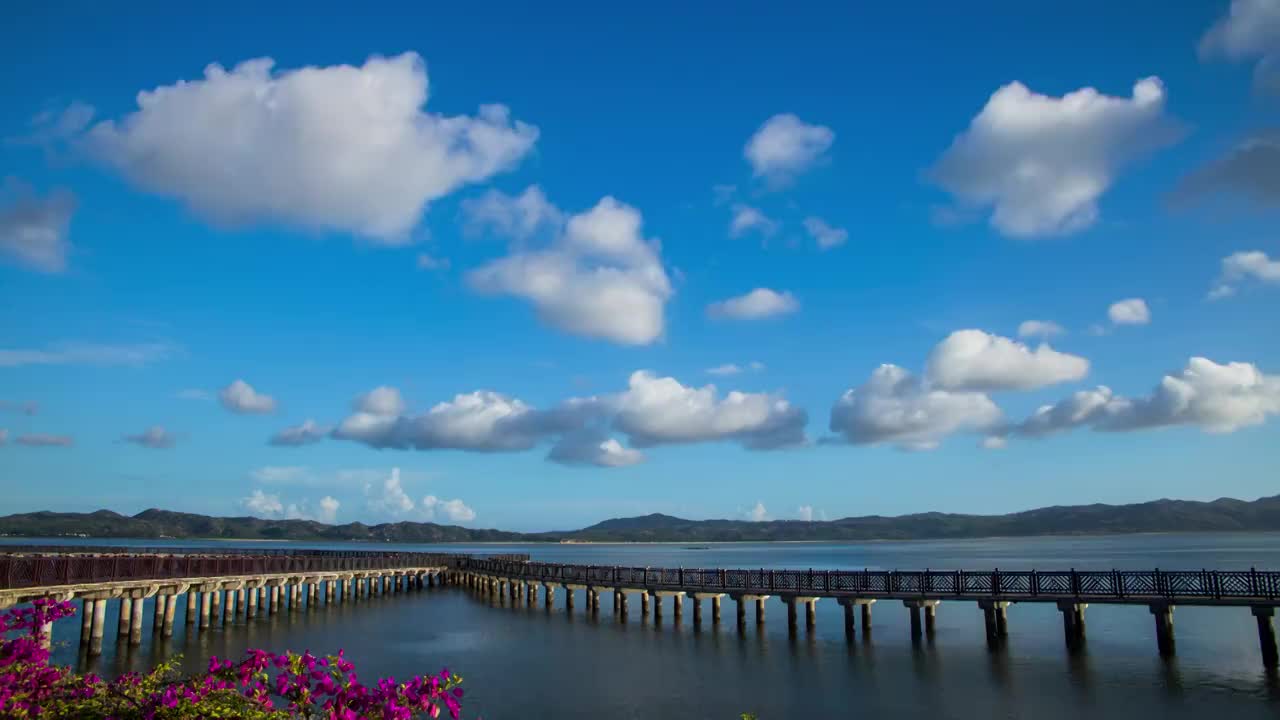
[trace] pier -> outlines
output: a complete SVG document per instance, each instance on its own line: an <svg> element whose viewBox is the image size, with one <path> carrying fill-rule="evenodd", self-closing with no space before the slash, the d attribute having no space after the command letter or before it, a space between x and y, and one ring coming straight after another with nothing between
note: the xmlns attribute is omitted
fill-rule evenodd
<svg viewBox="0 0 1280 720"><path fill-rule="evenodd" d="M722 598L736 602L735 617L738 630L745 631L749 607L758 626L766 622L766 601L776 596L785 606L788 630L796 633L802 609L807 628L816 625L815 603L826 598L843 606L845 636L853 638L859 619L865 634L871 627L873 606L882 601L900 603L907 613L913 642L933 634L937 611L942 604L972 604L982 615L988 647L1001 647L1008 637L1009 607L1021 603L1054 603L1062 616L1065 645L1070 652L1080 651L1086 641L1086 609L1091 605L1146 605L1152 614L1157 651L1165 658L1175 655L1174 608L1180 605L1248 609L1256 620L1262 664L1271 671L1280 666L1274 623L1276 608L1280 603L1280 572L1205 570L1192 571L1132 570L1088 571L882 571L648 568L556 564L462 557L449 572L461 585L487 594L528 592L530 605L538 587L544 588L546 606L550 608L556 588L565 589L565 609L572 612L574 590L586 592L588 613L598 613L600 593L612 593L614 612L624 621L628 614L628 595L640 595L642 619L652 613L655 623L662 620L664 600L670 599L674 622L681 621L685 599L692 603L694 626L703 623L702 600L710 600L712 623L719 624Z"/></svg>

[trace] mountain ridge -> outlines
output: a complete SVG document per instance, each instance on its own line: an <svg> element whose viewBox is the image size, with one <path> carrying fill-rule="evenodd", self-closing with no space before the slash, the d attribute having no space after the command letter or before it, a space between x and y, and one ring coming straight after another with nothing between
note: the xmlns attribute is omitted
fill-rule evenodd
<svg viewBox="0 0 1280 720"><path fill-rule="evenodd" d="M360 522L332 525L304 519L265 519L248 516L220 517L150 508L129 517L104 508L90 513L66 513L46 510L0 516L0 534L11 537L182 538L432 543L455 542L688 542L779 541L853 541L1130 534L1151 532L1280 531L1280 494L1249 501L1223 497L1208 502L1164 498L1133 504L1056 505L1000 515L980 515L932 511L895 516L869 515L827 520L777 520L755 521L724 519L691 520L661 513L609 519L578 530L522 533L495 529L478 529L427 522L399 521L369 525Z"/></svg>

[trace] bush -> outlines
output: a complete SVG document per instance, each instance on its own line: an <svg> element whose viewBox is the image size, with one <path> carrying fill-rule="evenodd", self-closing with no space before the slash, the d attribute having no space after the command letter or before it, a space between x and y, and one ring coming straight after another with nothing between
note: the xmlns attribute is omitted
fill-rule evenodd
<svg viewBox="0 0 1280 720"><path fill-rule="evenodd" d="M130 673L109 682L93 674L76 674L68 668L50 665L43 630L45 624L77 612L71 603L37 599L29 608L12 609L0 616L0 718L73 718L129 720L161 720L199 718L242 718L253 720L307 718L408 720L417 717L437 718L444 708L455 720L460 716L461 678L444 669L437 675L417 676L403 683L387 677L368 687L359 682L353 665L340 653L320 658L307 652L278 654L252 649L241 662L211 658L207 673L185 678L177 671L178 658L163 664L146 674Z"/></svg>

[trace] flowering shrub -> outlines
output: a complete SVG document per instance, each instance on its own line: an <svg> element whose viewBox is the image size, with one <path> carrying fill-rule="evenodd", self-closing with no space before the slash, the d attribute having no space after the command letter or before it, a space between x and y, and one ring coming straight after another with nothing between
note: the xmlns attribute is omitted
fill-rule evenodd
<svg viewBox="0 0 1280 720"><path fill-rule="evenodd" d="M252 649L241 662L211 658L206 674L184 679L177 671L176 658L145 674L129 673L109 682L93 674L78 675L67 668L49 665L49 650L44 647L43 626L47 623L77 612L71 603L37 599L31 607L12 610L0 615L0 718L79 718L163 720L193 718L245 718L251 720L306 718L407 720L417 717L437 718L444 708L454 720L460 716L461 678L444 669L438 675L418 676L402 683L388 677L369 687L360 683L352 664L341 653L321 658L307 652L278 654Z"/></svg>

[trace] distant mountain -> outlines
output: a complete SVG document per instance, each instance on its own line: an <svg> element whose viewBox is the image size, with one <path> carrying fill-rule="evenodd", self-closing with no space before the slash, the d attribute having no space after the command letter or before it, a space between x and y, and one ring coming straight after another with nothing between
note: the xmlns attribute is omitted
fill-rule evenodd
<svg viewBox="0 0 1280 720"><path fill-rule="evenodd" d="M1280 495L1249 501L1223 498L1210 502L1163 500L1127 505L1056 506L1003 515L972 515L931 512L892 517L865 516L826 521L781 520L758 522L739 520L690 520L662 514L607 520L577 531L522 533L415 522L331 525L308 520L272 520L247 517L224 518L151 509L130 517L106 510L89 513L34 512L0 517L0 534L24 537L84 536L100 538L199 538L428 543L453 542L660 542L785 541L813 540L840 541L970 538L1001 536L1074 535L1156 532L1235 531L1280 531L1280 499Z"/></svg>

